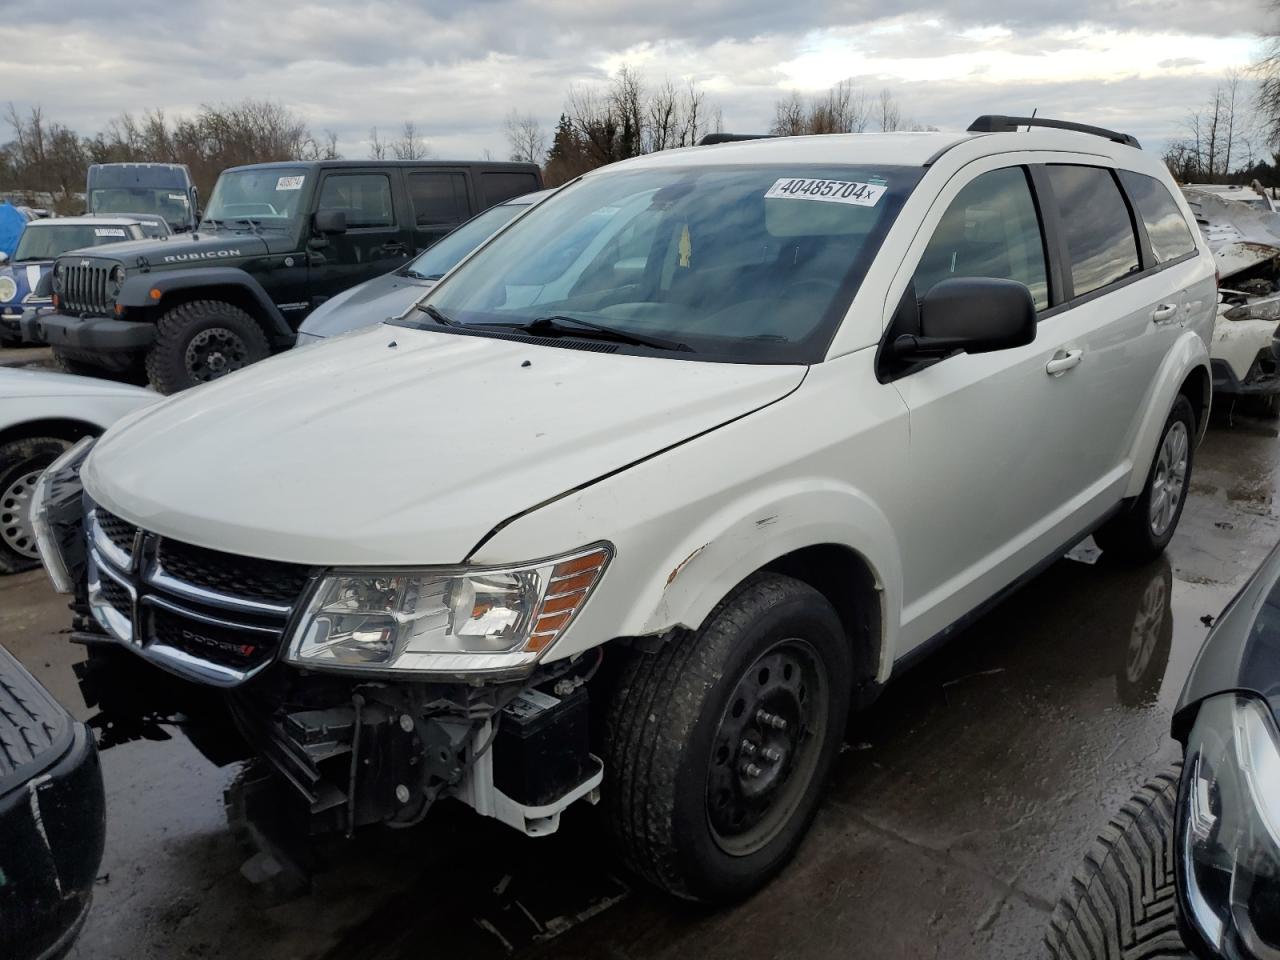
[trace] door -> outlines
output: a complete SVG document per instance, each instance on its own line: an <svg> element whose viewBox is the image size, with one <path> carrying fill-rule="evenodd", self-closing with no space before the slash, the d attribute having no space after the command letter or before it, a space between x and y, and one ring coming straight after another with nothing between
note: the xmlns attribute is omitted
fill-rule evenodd
<svg viewBox="0 0 1280 960"><path fill-rule="evenodd" d="M430 169L407 172L407 185L414 216L413 241L416 251L425 250L477 212L471 198L467 172L462 169Z"/></svg>
<svg viewBox="0 0 1280 960"><path fill-rule="evenodd" d="M328 236L324 247L309 252L309 284L312 302L316 304L357 284L395 269L407 260L411 252L411 232L400 226L396 219L390 172L332 172L324 173L318 189L317 211L342 211L346 217L347 229L345 233Z"/></svg>
<svg viewBox="0 0 1280 960"><path fill-rule="evenodd" d="M948 277L981 276L1015 280L1027 286L1043 319L1032 344L985 354L956 354L892 382L910 411L909 463L903 479L910 492L910 508L894 522L900 541L904 581L902 637L904 651L937 633L1001 590L1047 554L1082 521L1070 503L1084 484L1086 473L1076 458L1086 429L1076 414L1086 389L1071 358L1082 356L1081 330L1047 316L1058 284L1051 274L1044 230L1028 166L1008 166L1008 159L992 158L968 166L942 190L904 262L917 297L924 297L933 285Z"/></svg>
<svg viewBox="0 0 1280 960"><path fill-rule="evenodd" d="M1064 301L1041 325L1061 325L1074 333L1081 356L1071 375L1082 387L1076 416L1081 427L1072 457L1085 474L1077 484L1080 490L1116 483L1132 469L1127 459L1161 360L1176 338L1182 318L1183 294L1170 283L1170 275L1155 270L1144 253L1139 223L1113 169L1084 163L1043 166L1044 203L1057 217Z"/></svg>

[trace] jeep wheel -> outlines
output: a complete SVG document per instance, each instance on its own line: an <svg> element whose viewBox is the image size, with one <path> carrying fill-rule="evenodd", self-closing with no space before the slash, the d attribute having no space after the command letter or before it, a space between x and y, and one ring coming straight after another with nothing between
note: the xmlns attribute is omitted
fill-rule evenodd
<svg viewBox="0 0 1280 960"><path fill-rule="evenodd" d="M158 323L156 340L146 358L146 368L151 385L161 394L170 394L195 385L216 379L266 357L270 351L266 338L254 319L238 307L220 301L193 301L174 308L165 314Z"/></svg>
<svg viewBox="0 0 1280 960"><path fill-rule="evenodd" d="M1177 928L1174 865L1174 818L1180 770L1178 766L1151 779L1124 806L1093 843L1053 913L1046 939L1049 955L1056 960L1188 960L1194 956L1183 943Z"/></svg>
<svg viewBox="0 0 1280 960"><path fill-rule="evenodd" d="M788 577L766 573L750 578L715 610L695 636L670 642L655 654L637 654L622 667L606 723L606 816L626 862L636 873L672 894L692 900L723 902L744 898L774 876L796 851L817 809L823 785L843 737L852 688L852 653L834 609L814 588Z"/></svg>
<svg viewBox="0 0 1280 960"><path fill-rule="evenodd" d="M31 526L29 512L35 485L44 470L68 448L69 442L55 437L37 437L0 444L0 574L14 573L37 566L39 561L34 532Z"/></svg>
<svg viewBox="0 0 1280 960"><path fill-rule="evenodd" d="M1173 536L1185 502L1192 472L1196 426L1194 411L1186 397L1179 394L1168 417L1141 495L1125 512L1111 519L1094 533L1094 539L1103 552L1136 561L1149 560L1162 552Z"/></svg>

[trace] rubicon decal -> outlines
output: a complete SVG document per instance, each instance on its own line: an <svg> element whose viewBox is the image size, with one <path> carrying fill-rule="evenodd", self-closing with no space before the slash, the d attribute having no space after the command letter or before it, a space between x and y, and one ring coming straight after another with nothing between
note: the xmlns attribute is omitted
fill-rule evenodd
<svg viewBox="0 0 1280 960"><path fill-rule="evenodd" d="M164 256L163 261L169 263L228 258L241 256L241 251L237 248L225 248L217 250L198 251Z"/></svg>

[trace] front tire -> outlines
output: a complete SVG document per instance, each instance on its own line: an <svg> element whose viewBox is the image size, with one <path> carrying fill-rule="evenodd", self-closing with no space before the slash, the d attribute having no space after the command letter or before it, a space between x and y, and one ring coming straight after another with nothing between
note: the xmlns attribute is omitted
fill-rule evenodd
<svg viewBox="0 0 1280 960"><path fill-rule="evenodd" d="M770 880L795 853L817 809L826 778L843 737L853 681L850 645L832 606L811 586L778 574L759 574L747 580L714 610L696 636L670 642L655 654L635 654L623 668L606 718L606 815L625 861L638 875L674 895L695 901L726 902L743 898Z"/></svg>
<svg viewBox="0 0 1280 960"><path fill-rule="evenodd" d="M219 378L266 357L269 353L269 346L263 331L249 314L234 305L219 301L199 300L179 305L163 315L157 325L156 339L146 357L146 369L150 383L161 394L169 394Z"/></svg>
<svg viewBox="0 0 1280 960"><path fill-rule="evenodd" d="M38 437L11 441L0 445L0 574L12 574L37 566L39 561L34 532L31 526L29 512L35 485L43 471L71 445L65 440L53 437Z"/></svg>
<svg viewBox="0 0 1280 960"><path fill-rule="evenodd" d="M1196 424L1195 415L1187 396L1179 394L1168 417L1142 492L1129 509L1106 523L1094 533L1095 542L1104 553L1112 553L1124 559L1140 562L1152 559L1161 553L1172 538L1184 507L1193 465Z"/></svg>
<svg viewBox="0 0 1280 960"><path fill-rule="evenodd" d="M1175 847L1174 822L1180 771L1179 765L1151 779L1127 803L1092 844L1083 863L1070 880L1069 890L1056 905L1045 940L1049 955L1056 960L1192 960L1193 956L1181 940L1176 921Z"/></svg>

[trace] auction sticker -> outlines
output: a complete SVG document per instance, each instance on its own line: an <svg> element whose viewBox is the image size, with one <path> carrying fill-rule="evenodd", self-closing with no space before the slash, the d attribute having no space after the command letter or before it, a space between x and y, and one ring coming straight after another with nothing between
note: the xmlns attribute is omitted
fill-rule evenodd
<svg viewBox="0 0 1280 960"><path fill-rule="evenodd" d="M301 175L297 176L283 176L278 178L276 187L276 191L301 190L305 177Z"/></svg>
<svg viewBox="0 0 1280 960"><path fill-rule="evenodd" d="M874 206L887 189L886 185L849 181L802 178L781 178L775 182L765 195L766 199L777 198L810 200L868 206Z"/></svg>
<svg viewBox="0 0 1280 960"><path fill-rule="evenodd" d="M94 228L94 234L98 237L117 237L122 238L127 236L126 231L122 228Z"/></svg>

